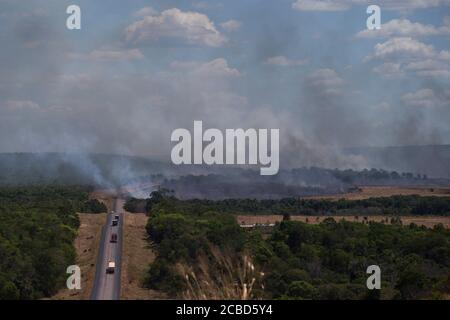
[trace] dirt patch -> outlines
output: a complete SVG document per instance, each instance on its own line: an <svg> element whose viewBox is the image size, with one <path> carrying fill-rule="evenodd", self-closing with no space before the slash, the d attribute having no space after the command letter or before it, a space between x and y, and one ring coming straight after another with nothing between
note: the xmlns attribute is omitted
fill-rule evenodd
<svg viewBox="0 0 450 320"><path fill-rule="evenodd" d="M157 291L142 288L142 284L143 278L150 265L155 260L155 255L150 246L145 228L148 218L145 214L140 214L124 213L124 231L122 263L121 286L121 299L130 299L145 300L164 299L165 295Z"/></svg>
<svg viewBox="0 0 450 320"><path fill-rule="evenodd" d="M442 223L446 228L450 228L450 217L434 216L404 216L400 218L404 225L409 225L410 223L414 223L418 225L423 225L428 228L431 228L440 223ZM269 224L282 221L283 216L279 215L238 215L237 220L239 224ZM359 216L331 216L337 221L344 220L354 222L366 223L370 221L390 224L390 216L366 216L363 215ZM291 215L291 221L299 221L312 224L318 224L328 217L326 216L317 216Z"/></svg>
<svg viewBox="0 0 450 320"><path fill-rule="evenodd" d="M373 197L388 197L396 195L409 195L432 196L450 196L450 188L437 187L393 187L381 186L383 187L375 186L365 186L361 187L360 186L358 191L342 194L319 196L303 197L303 199L320 199L337 200L341 199L354 200L358 200L367 199Z"/></svg>
<svg viewBox="0 0 450 320"><path fill-rule="evenodd" d="M76 238L74 244L77 254L77 264L81 269L81 290L69 290L65 288L59 291L52 299L65 300L89 300L92 286L94 280L96 267L95 266L100 242L102 226L105 224L106 218L105 214L84 214L79 214L81 224Z"/></svg>

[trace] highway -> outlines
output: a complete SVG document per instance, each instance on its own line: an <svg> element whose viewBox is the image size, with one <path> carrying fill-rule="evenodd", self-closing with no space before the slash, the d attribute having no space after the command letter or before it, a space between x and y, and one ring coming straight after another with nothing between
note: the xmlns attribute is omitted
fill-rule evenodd
<svg viewBox="0 0 450 320"><path fill-rule="evenodd" d="M123 212L123 199L115 199L113 208L114 214L109 213L107 217L106 224L103 226L96 266L96 272L93 286L91 294L91 300L120 300L120 294L121 265L122 251L123 227L123 221L124 217ZM115 262L115 269L114 273L106 274L106 269L110 261ZM111 226L115 215L119 215L118 226ZM110 242L113 233L117 234L117 243Z"/></svg>

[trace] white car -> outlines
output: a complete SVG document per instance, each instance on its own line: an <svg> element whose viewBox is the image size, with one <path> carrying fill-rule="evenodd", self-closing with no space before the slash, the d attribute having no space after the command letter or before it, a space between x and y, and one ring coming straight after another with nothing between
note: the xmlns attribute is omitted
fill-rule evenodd
<svg viewBox="0 0 450 320"><path fill-rule="evenodd" d="M115 262L111 261L108 264L107 268L106 269L106 273L111 274L115 272Z"/></svg>

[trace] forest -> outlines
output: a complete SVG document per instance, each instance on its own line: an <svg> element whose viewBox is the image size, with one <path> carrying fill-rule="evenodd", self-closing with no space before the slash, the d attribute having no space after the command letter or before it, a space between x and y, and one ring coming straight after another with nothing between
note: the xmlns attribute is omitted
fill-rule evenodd
<svg viewBox="0 0 450 320"><path fill-rule="evenodd" d="M67 267L75 263L76 255L73 243L80 223L76 212L91 210L93 206L98 211L103 211L102 207L88 199L90 188L79 186L63 187L51 186L43 187L0 187L0 300L7 299L41 299L55 294L58 289L65 284Z"/></svg>
<svg viewBox="0 0 450 320"><path fill-rule="evenodd" d="M399 224L387 225L377 223L361 224L342 221L337 223L331 216L318 225L311 225L300 222L286 221L277 224L269 235L257 231L242 231L231 215L216 212L214 206L207 207L204 202L182 201L155 191L147 202L150 218L147 227L148 235L155 245L158 253L156 261L150 266L145 283L148 288L162 290L174 297L185 297L187 291L192 290L192 283L186 280L192 273L197 284L202 282L199 274L207 274L208 282L218 282L223 289L224 275L231 274L227 268L246 254L252 259L252 268L260 271L264 276L253 284L252 298L284 299L440 299L448 297L450 293L450 231L439 224L433 230L413 225L403 226ZM366 267L374 264L380 266L382 273L382 290L369 291L366 286ZM239 283L241 277L233 272L234 283ZM218 264L217 251L222 252L219 260L223 262ZM191 270L188 274L179 270Z"/></svg>
<svg viewBox="0 0 450 320"><path fill-rule="evenodd" d="M276 214L279 215L289 214L294 215L357 215L361 214L368 215L435 215L450 216L450 197L418 196L419 195L397 196L372 198L361 200L349 200L343 199L336 201L321 199L313 199L287 198L276 200L238 199L216 200L203 200L199 199L185 200L178 199L173 196L166 190L161 191L171 198L171 205L175 207L177 211L184 212L189 212L194 210L197 212L205 212L212 211L220 213L237 214L245 214L249 215L253 214L264 215ZM142 200L131 198L126 202L126 209L131 212L142 212L142 210L149 208L149 200Z"/></svg>

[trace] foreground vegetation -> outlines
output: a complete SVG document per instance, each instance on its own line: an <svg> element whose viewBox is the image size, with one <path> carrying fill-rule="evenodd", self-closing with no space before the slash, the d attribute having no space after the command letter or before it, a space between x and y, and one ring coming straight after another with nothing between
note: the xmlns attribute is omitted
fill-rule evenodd
<svg viewBox="0 0 450 320"><path fill-rule="evenodd" d="M416 299L446 298L450 292L450 231L439 225L432 229L417 226L385 225L376 223L364 224L345 222L337 222L330 218L316 226L287 220L277 224L268 237L259 231L243 231L237 224L233 216L215 211L216 206L207 207L207 203L217 204L217 202L191 201L181 201L156 191L146 204L151 216L147 226L147 232L157 247L158 257L149 269L145 284L150 288L161 290L178 297L224 297L222 292L210 292L215 288L222 288L224 292L233 291L226 284L233 283L251 285L252 293L248 298L293 299ZM382 271L382 291L371 291L366 288L367 267L374 264L379 265ZM239 267L229 267L242 265L241 260L252 265L251 271L262 277L254 276L250 283L243 282ZM202 283L209 283L209 291L203 287ZM229 293L226 298L240 298Z"/></svg>
<svg viewBox="0 0 450 320"><path fill-rule="evenodd" d="M103 209L98 204L88 200L90 189L85 187L5 187L0 189L0 299L37 299L53 295L65 282L67 266L74 264L76 257L75 249L73 244L79 225L79 221L76 211L91 210L93 205L97 210Z"/></svg>

